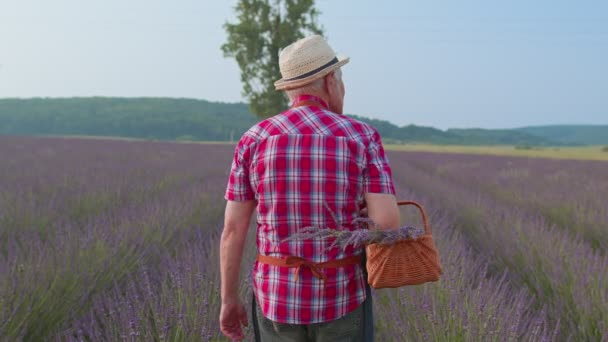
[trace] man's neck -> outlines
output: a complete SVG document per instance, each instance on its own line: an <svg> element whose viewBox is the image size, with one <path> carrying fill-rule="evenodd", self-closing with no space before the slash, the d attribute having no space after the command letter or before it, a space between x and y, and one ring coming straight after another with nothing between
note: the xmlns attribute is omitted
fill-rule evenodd
<svg viewBox="0 0 608 342"><path fill-rule="evenodd" d="M330 110L330 109L327 96L320 95L312 93L308 93L306 94L302 94L295 97L291 99L292 106L297 106L299 102L300 103L306 102L307 103L318 103L320 106Z"/></svg>

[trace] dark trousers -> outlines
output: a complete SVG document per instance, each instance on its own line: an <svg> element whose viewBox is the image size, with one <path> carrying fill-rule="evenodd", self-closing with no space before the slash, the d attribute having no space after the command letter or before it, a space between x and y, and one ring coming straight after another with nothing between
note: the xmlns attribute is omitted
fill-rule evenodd
<svg viewBox="0 0 608 342"><path fill-rule="evenodd" d="M263 315L260 308L255 299L255 295L252 295L252 318L256 342L280 342L284 341L303 342L373 342L374 331L373 316L373 303L370 285L366 283L366 300L356 309L345 316L333 321L328 322L304 325L279 323L270 320ZM365 279L367 280L367 272L365 266L365 256L363 259L363 271Z"/></svg>

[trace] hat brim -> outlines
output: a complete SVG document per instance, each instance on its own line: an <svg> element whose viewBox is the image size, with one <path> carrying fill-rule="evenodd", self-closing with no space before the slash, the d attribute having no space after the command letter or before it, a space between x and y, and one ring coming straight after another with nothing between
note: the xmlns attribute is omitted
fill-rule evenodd
<svg viewBox="0 0 608 342"><path fill-rule="evenodd" d="M339 68L349 62L350 57L342 56L337 56L338 62L327 67L312 75L305 78L295 80L291 80L287 81L283 79L278 80L274 84L276 90L287 90L301 87L305 85L325 76L331 72Z"/></svg>

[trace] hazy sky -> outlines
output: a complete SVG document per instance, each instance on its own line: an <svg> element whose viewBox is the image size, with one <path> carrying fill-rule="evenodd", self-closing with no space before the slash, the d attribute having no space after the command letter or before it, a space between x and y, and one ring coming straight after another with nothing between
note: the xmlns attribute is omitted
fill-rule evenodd
<svg viewBox="0 0 608 342"><path fill-rule="evenodd" d="M373 1L321 0L316 3L322 14L319 18L334 49L352 58L342 71L346 87L345 112L389 120L399 125L414 124L443 128L456 127L508 128L529 125L575 123L608 124L608 1L515 0L503 1ZM234 20L233 7L237 1L212 0L78 0L0 0L0 97L139 96L187 97L229 102L242 101L238 66L234 60L223 58L220 47L227 37L221 25L227 20Z"/></svg>

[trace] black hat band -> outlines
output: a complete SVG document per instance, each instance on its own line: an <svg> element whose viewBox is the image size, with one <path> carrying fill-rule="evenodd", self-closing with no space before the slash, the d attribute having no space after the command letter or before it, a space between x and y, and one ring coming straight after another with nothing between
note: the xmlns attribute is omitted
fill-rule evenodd
<svg viewBox="0 0 608 342"><path fill-rule="evenodd" d="M288 79L282 80L285 82L302 79L306 78L313 75L330 66L339 62L338 57L334 57L331 61L322 66L304 74Z"/></svg>

